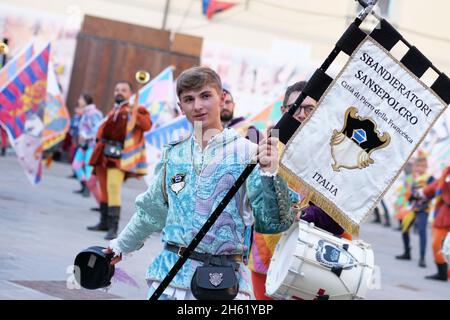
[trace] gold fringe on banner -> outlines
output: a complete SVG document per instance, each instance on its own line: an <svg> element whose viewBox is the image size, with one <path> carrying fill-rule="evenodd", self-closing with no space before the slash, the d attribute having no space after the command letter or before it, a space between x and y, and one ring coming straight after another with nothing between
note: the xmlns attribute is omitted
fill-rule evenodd
<svg viewBox="0 0 450 320"><path fill-rule="evenodd" d="M346 231L356 236L359 235L359 225L352 220L334 204L320 193L316 191L310 186L299 178L281 163L279 167L278 173L286 182L292 189L306 197L309 197L312 202L323 210L336 222Z"/></svg>

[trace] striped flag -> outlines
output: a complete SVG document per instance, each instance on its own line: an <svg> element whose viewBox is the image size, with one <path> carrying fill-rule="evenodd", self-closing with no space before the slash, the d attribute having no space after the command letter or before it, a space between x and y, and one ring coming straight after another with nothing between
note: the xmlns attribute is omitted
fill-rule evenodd
<svg viewBox="0 0 450 320"><path fill-rule="evenodd" d="M42 141L42 136L44 128L43 117L45 106L47 86L47 78L50 49L50 43L43 50L36 55L11 79L0 90L0 123L6 129L8 136L17 156L19 161L24 169L27 176L32 184L38 183L41 177Z"/></svg>
<svg viewBox="0 0 450 320"><path fill-rule="evenodd" d="M150 113L153 126L151 127L156 128L163 124L167 121L167 118L172 118L169 107L176 107L176 102L173 75L173 67L170 66L165 69L139 91L139 104L145 106Z"/></svg>
<svg viewBox="0 0 450 320"><path fill-rule="evenodd" d="M182 138L189 134L191 130L191 126L189 122L185 116L183 116L173 120L166 124L156 129L149 131L145 136L147 143L157 148L158 149L162 149L162 147L172 141L174 141Z"/></svg>
<svg viewBox="0 0 450 320"><path fill-rule="evenodd" d="M9 61L4 67L0 69L0 87L2 87L22 69L29 60L33 57L34 51L34 47L32 43L30 43Z"/></svg>

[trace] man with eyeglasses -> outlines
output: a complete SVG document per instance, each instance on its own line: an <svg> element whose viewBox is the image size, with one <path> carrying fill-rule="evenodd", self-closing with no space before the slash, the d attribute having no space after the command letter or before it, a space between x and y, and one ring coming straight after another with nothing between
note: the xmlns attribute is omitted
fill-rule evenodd
<svg viewBox="0 0 450 320"><path fill-rule="evenodd" d="M289 111L289 110L293 105L296 100L305 87L307 83L306 81L300 81L287 88L282 107L281 105L281 110L283 114ZM316 105L316 101L310 97L306 97L305 99L294 115L294 118L303 123L306 119L314 109Z"/></svg>

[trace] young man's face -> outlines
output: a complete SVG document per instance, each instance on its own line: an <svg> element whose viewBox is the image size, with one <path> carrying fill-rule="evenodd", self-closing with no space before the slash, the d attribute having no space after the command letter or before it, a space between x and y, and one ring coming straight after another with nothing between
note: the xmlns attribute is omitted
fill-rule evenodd
<svg viewBox="0 0 450 320"><path fill-rule="evenodd" d="M303 122L308 116L316 106L316 101L308 96L308 97L305 98L300 107L299 107L294 115L294 118L300 122ZM295 92L291 92L287 101L286 106L282 106L281 109L282 113L288 112L288 111L291 106L296 100L300 94L302 92L298 91L293 91Z"/></svg>
<svg viewBox="0 0 450 320"><path fill-rule="evenodd" d="M231 94L225 92L225 98L224 103L221 107L221 114L220 112L221 121L225 121L223 122L230 121L233 117L235 104Z"/></svg>
<svg viewBox="0 0 450 320"><path fill-rule="evenodd" d="M201 126L203 130L214 129L222 129L220 118L221 105L223 105L225 97L225 93L219 93L218 89L210 85L206 85L197 90L191 90L182 92L179 98L180 100L179 105L182 112L194 126L196 122L201 122Z"/></svg>
<svg viewBox="0 0 450 320"><path fill-rule="evenodd" d="M114 90L114 98L117 103L120 103L126 100L129 100L132 95L132 92L129 85L126 83L117 83Z"/></svg>

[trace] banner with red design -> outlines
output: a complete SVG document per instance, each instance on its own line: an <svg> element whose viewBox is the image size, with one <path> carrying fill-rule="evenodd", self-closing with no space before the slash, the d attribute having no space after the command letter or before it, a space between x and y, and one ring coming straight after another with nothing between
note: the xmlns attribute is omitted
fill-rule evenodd
<svg viewBox="0 0 450 320"><path fill-rule="evenodd" d="M39 52L13 77L6 84L0 88L0 124L6 131L20 163L24 169L27 176L31 183L35 184L40 181L42 171L41 167L42 153L42 137L45 127L43 118L45 113L47 86L48 65L50 52L50 43L43 50Z"/></svg>

